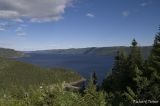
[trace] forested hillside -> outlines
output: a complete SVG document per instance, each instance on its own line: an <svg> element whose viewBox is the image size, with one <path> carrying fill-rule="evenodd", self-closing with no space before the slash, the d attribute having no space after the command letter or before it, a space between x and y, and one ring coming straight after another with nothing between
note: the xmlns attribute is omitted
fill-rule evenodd
<svg viewBox="0 0 160 106"><path fill-rule="evenodd" d="M36 66L26 63L16 61L7 59L1 57L0 60L0 84L1 88L5 88L5 89L9 88L13 86L18 86L27 87L30 85L39 86L44 84L47 85L58 83L62 83L63 81L70 82L78 80L82 79L81 78L79 75L72 71L67 70L63 69L47 69Z"/></svg>
<svg viewBox="0 0 160 106"><path fill-rule="evenodd" d="M18 57L27 56L23 53L18 51L16 51L12 49L0 48L0 57L8 57L6 58L11 57Z"/></svg>
<svg viewBox="0 0 160 106"><path fill-rule="evenodd" d="M26 94L33 93L33 96L37 96L38 99L40 95L38 97L38 88L39 89L43 87L53 87L58 85L56 84L60 85L65 82L66 83L74 82L83 79L80 75L75 72L71 70L64 69L58 68L48 69L37 66L30 64L13 60L14 59L8 59L10 58L24 56L24 54L20 52L15 51L10 49L2 49L1 47L0 52L0 105L3 106L28 106L25 101L25 105L24 103L24 98ZM33 99L37 99L35 97L31 98Z"/></svg>
<svg viewBox="0 0 160 106"><path fill-rule="evenodd" d="M122 49L128 54L130 51L130 47L120 46L116 46L118 47L99 47L83 48L79 48L63 49L47 50L31 51L27 53L35 53L50 54L70 54L74 55L74 54L78 55L76 54L81 55L108 55L115 56L117 52L118 51ZM149 54L152 48L151 46L142 46L141 48L140 46L141 52L145 58L146 57L149 55Z"/></svg>
<svg viewBox="0 0 160 106"><path fill-rule="evenodd" d="M133 38L130 49L128 53L123 50L119 50L116 55L114 65L112 68L112 72L108 74L101 85L98 85L98 79L96 73L93 73L89 81L88 82L86 87L79 91L66 90L63 82L64 80L68 82L77 80L82 79L78 75L72 72L62 71L57 70L56 74L48 69L39 68L39 67L24 63L10 60L2 58L0 58L0 67L1 65L0 72L0 82L2 87L0 93L0 104L3 106L146 106L144 105L151 106L160 106L160 32L157 33L154 41L153 46L148 58L143 58L142 53L137 41ZM25 85L32 85L25 90ZM20 87L14 87L18 85L23 85ZM60 82L61 83L53 84L56 82ZM9 87L10 90L5 88Z"/></svg>
<svg viewBox="0 0 160 106"><path fill-rule="evenodd" d="M128 55L122 50L118 52L117 51L117 56L115 57L115 61L114 65L112 69L112 73L109 74L105 79L102 84L102 88L108 95L106 99L106 101L111 100L109 105L117 106L121 105L122 106L141 106L145 105L149 106L156 105L156 106L160 105L160 32L158 32L155 37L153 47L149 56L147 59L144 59L138 46L138 44L135 39L132 41L130 49L130 53Z"/></svg>

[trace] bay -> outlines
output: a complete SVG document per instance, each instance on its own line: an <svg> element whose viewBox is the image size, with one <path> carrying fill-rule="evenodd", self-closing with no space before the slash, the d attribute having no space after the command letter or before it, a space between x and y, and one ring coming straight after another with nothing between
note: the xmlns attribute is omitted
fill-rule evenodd
<svg viewBox="0 0 160 106"><path fill-rule="evenodd" d="M98 77L98 82L102 82L106 75L111 69L113 65L114 60L114 56L109 56L91 55L79 55L61 54L43 54L33 53L29 53L30 56L28 57L16 58L16 60L17 60L33 64L49 68L63 68L72 69L77 72L82 76L86 78L87 79L89 79L92 73L95 71Z"/></svg>

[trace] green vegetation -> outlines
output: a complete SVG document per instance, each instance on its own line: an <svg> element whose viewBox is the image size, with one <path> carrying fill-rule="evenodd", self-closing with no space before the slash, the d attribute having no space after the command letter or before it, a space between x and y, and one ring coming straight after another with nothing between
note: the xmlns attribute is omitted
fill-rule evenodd
<svg viewBox="0 0 160 106"><path fill-rule="evenodd" d="M87 48L83 48L73 49L75 48L71 49L73 48L69 49L64 49L48 50L33 51L30 53L40 53L44 54L42 53L47 54L70 54L74 55L74 54L78 55L76 54L85 55L104 55L115 56L117 52L118 51L122 49L128 54L130 53L130 48L128 47L122 46L118 46L116 47L95 47ZM145 47L140 47L141 53L142 53L144 57L148 57L150 52L152 48L151 46L143 46Z"/></svg>
<svg viewBox="0 0 160 106"><path fill-rule="evenodd" d="M24 53L16 51L12 49L8 49L0 48L0 57L8 57L6 58L11 57L21 57L26 56Z"/></svg>
<svg viewBox="0 0 160 106"><path fill-rule="evenodd" d="M0 58L0 84L1 88L0 93L0 105L3 106L144 106L147 102L147 106L160 105L160 33L158 33L155 38L154 45L146 61L142 55L141 49L135 39L132 41L130 49L127 53L123 50L118 51L115 57L115 62L111 72L104 80L101 86L96 83L98 79L95 72L93 73L91 78L88 83L86 88L82 91L66 90L63 81L70 82L81 79L81 77L71 71L65 71L61 69L46 69L35 66L21 62L10 60L4 58ZM146 103L136 103L137 101L141 102L146 101Z"/></svg>
<svg viewBox="0 0 160 106"><path fill-rule="evenodd" d="M69 91L65 91L64 89L64 85L62 84L56 85L53 87L49 87L43 86L40 88L34 89L36 88L30 87L27 91L22 89L18 89L17 92L11 93L13 92L7 92L7 94L5 93L1 98L0 102L1 106L105 106L106 102L105 101L105 94L104 92L96 91L96 89L95 84L94 86L92 82L90 82L87 88L84 92L85 93L81 94L77 92Z"/></svg>
<svg viewBox="0 0 160 106"><path fill-rule="evenodd" d="M82 79L81 78L79 75L72 71L67 70L63 69L46 69L36 66L22 62L18 62L18 61L11 60L4 58L0 58L0 84L1 88L10 88L10 87L15 85L18 86L28 87L30 85L39 86L43 84L50 85L50 84L54 84L59 82L62 83L63 81L70 82L78 80Z"/></svg>
<svg viewBox="0 0 160 106"><path fill-rule="evenodd" d="M68 82L73 82L82 79L79 75L72 71L67 70L63 69L47 69L36 66L29 64L12 60L0 57L0 62L0 106L61 106L90 106L91 104L95 104L92 106L97 106L97 104L102 105L106 104L105 103L105 96L103 92L100 92L96 91L96 87L91 81L88 87L83 94L81 94L77 92L69 91L65 91L65 85L64 81L70 83ZM92 102L88 102L88 100L92 100ZM93 100L91 99L94 98Z"/></svg>
<svg viewBox="0 0 160 106"><path fill-rule="evenodd" d="M160 103L160 33L158 33L155 38L153 48L147 60L143 60L140 49L137 45L137 43L134 38L133 42L132 40L132 46L130 47L131 51L127 56L123 50L117 53L117 55L115 59L115 63L111 74L107 76L105 80L103 81L102 88L107 94L106 101L109 101L109 104L111 104L114 106L133 106L137 105L140 106L147 105L144 103L139 103L137 104L134 102L139 101L143 102L145 101L150 105L159 105ZM150 101L146 101L146 100L150 100Z"/></svg>

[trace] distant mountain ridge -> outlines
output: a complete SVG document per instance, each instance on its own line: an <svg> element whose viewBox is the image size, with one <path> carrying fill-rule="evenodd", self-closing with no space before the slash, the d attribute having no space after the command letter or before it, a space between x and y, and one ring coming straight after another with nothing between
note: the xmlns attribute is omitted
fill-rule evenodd
<svg viewBox="0 0 160 106"><path fill-rule="evenodd" d="M128 54L130 52L130 48L125 46L117 46L113 47L95 47L83 48L79 48L63 49L57 49L49 50L45 50L31 51L27 53L31 53L46 54L65 54L80 55L112 55L112 56L116 55L117 51L122 49ZM148 56L152 48L152 46L143 46L141 47L140 48L142 53L144 57Z"/></svg>
<svg viewBox="0 0 160 106"><path fill-rule="evenodd" d="M0 57L7 57L8 58L13 57L11 58L16 57L21 57L26 56L26 54L22 52L13 50L14 49L1 48L0 49Z"/></svg>
<svg viewBox="0 0 160 106"><path fill-rule="evenodd" d="M102 55L115 56L117 52L118 51L122 49L123 50L128 54L130 51L130 47L124 46L117 46L113 47L94 47L82 48L78 48L62 49L57 49L45 50L29 51L22 52L18 51L12 49L0 48L0 57L13 57L11 58L18 57L23 57L29 55L30 53L41 54L62 54L79 55ZM142 53L144 57L147 57L149 54L152 48L152 46L144 46L140 47Z"/></svg>

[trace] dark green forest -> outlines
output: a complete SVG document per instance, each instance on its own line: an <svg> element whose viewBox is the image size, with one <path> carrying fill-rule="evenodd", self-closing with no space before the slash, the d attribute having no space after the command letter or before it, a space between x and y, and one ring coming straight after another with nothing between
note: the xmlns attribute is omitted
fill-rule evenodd
<svg viewBox="0 0 160 106"><path fill-rule="evenodd" d="M149 106L160 105L160 44L160 32L158 32L155 37L152 49L147 59L142 56L140 46L139 48L138 43L134 38L131 44L129 53L127 53L122 49L118 51L115 57L115 61L111 73L107 74L102 84L98 84L98 79L95 72L92 76L88 82L86 87L80 91L66 90L63 81L70 82L82 79L78 74L74 73L71 71L65 71L61 69L56 69L56 71L50 71L53 69L45 69L35 66L21 62L17 62L3 58L0 58L0 88L1 86L0 95L0 102L1 106L141 106L145 105Z"/></svg>
<svg viewBox="0 0 160 106"><path fill-rule="evenodd" d="M14 49L5 49L7 48L3 49L5 48L0 48L0 57L4 57L8 58L13 57L11 58L18 57L22 57L27 56L27 55L21 52L13 50Z"/></svg>
<svg viewBox="0 0 160 106"><path fill-rule="evenodd" d="M125 54L129 54L130 52L130 47L124 46L115 46L111 47L94 47L82 48L78 48L62 49L46 50L42 50L32 51L28 52L31 53L46 54L65 54L76 55L74 54L78 55L76 54L81 55L102 55L111 56L115 56L118 50L122 49L127 53ZM152 46L144 46L140 47L141 52L143 56L144 57L150 56L149 55L149 54L152 48Z"/></svg>
<svg viewBox="0 0 160 106"><path fill-rule="evenodd" d="M11 60L4 58L1 57L0 60L0 84L1 88L11 88L11 86L22 86L26 88L30 85L39 86L44 84L51 85L49 84L59 83L57 82L62 83L63 81L70 82L76 81L81 79L82 77L73 71L70 70L57 68L49 69L44 68L30 64L13 60Z"/></svg>
<svg viewBox="0 0 160 106"><path fill-rule="evenodd" d="M160 32L158 32L155 37L153 47L149 56L148 55L148 59L144 60L141 53L140 48L137 46L138 44L135 39L131 42L130 52L127 56L126 53L122 50L118 51L116 56L114 65L112 69L112 73L105 78L102 84L101 88L107 93L106 100L107 105L120 106L118 105L122 106L139 105L139 106L148 104L149 105L156 105L160 104L160 103L158 103L160 99Z"/></svg>

